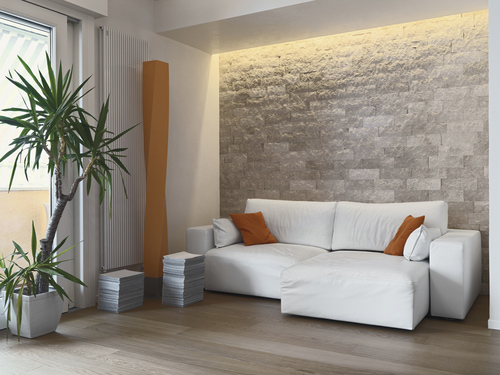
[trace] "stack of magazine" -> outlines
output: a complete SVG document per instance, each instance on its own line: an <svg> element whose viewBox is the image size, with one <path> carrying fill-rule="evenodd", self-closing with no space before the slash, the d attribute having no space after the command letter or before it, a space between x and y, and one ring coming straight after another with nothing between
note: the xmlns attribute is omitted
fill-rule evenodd
<svg viewBox="0 0 500 375"><path fill-rule="evenodd" d="M192 254L185 252L182 252L164 256L163 265L163 271L162 304L183 307L203 300L204 276L204 255Z"/></svg>
<svg viewBox="0 0 500 375"><path fill-rule="evenodd" d="M125 270L121 270L112 272L99 275L99 286L98 309L118 313L142 306L143 302L144 288L144 272L140 272Z"/></svg>

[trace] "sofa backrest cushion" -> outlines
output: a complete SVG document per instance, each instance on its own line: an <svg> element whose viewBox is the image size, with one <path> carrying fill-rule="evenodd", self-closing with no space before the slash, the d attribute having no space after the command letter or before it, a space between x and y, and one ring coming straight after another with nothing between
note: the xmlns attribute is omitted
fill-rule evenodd
<svg viewBox="0 0 500 375"><path fill-rule="evenodd" d="M448 204L443 201L433 201L431 202L393 203L382 204L347 202L338 202L336 208L332 246L333 250L347 249L352 250L366 250L383 251L394 237L403 220L409 215L416 217L425 215L424 226L440 228L442 234L447 233L448 219Z"/></svg>
<svg viewBox="0 0 500 375"><path fill-rule="evenodd" d="M316 202L294 201L255 199L249 199L247 202L245 212L250 213L261 211L264 217L267 226L278 242L314 246L326 249L331 249L333 230L333 225L335 212L336 202Z"/></svg>

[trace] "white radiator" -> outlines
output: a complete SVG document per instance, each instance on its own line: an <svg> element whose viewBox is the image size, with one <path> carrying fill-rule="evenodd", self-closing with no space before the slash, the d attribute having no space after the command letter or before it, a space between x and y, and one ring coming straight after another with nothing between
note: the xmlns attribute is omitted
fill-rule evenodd
<svg viewBox="0 0 500 375"><path fill-rule="evenodd" d="M113 185L111 215L109 209L108 198L108 191L102 206L102 221L103 225L102 246L102 270L106 272L112 270L142 263L143 259L146 184L143 133L142 124L114 143L114 147L124 147L129 148L126 152L127 157L122 159L131 176L123 174L128 196L128 200L123 190L119 171L112 171ZM105 27L100 27L100 69L101 105L105 102L108 96L110 101L107 123L107 129L116 134L135 124L142 122L142 63L149 60L149 47L147 42L110 29Z"/></svg>

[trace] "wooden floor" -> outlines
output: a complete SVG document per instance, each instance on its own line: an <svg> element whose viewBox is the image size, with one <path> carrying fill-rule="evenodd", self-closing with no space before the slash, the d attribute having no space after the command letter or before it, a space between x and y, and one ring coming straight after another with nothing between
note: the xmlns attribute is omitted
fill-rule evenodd
<svg viewBox="0 0 500 375"><path fill-rule="evenodd" d="M260 298L206 292L204 301L185 308L163 306L159 301L146 301L142 308L119 314L101 312L94 308L64 314L56 333L30 340L5 339L6 331L0 332L0 375L21 374L124 374L340 374L500 374L500 331L487 330L488 310L488 297L480 296L465 321L450 321L428 317L422 321L414 332L286 315L281 315L279 301Z"/></svg>

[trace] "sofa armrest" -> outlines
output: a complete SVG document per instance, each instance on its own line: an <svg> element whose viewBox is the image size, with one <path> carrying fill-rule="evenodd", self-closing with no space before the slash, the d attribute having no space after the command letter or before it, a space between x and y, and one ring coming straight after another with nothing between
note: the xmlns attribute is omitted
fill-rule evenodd
<svg viewBox="0 0 500 375"><path fill-rule="evenodd" d="M431 242L430 251L430 281L431 315L439 317L458 319L464 319L479 293L481 285L481 239L479 231L467 230L449 230L446 234Z"/></svg>
<svg viewBox="0 0 500 375"><path fill-rule="evenodd" d="M207 225L205 226L191 227L186 230L186 251L190 253L197 254L205 254L209 250L215 247L213 225Z"/></svg>

